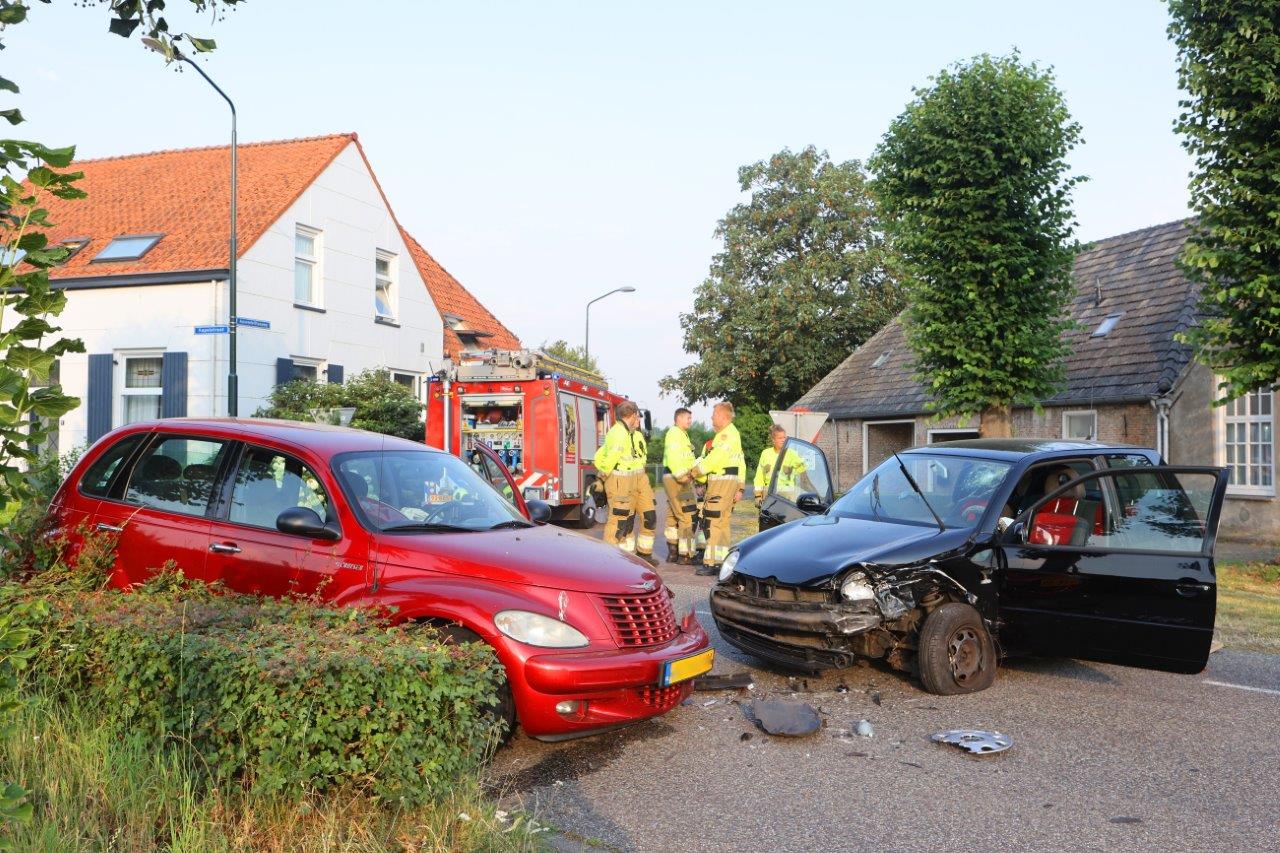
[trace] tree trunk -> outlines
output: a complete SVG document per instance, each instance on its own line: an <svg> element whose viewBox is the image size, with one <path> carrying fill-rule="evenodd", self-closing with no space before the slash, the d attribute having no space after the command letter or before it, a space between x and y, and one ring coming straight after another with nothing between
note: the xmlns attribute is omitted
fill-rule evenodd
<svg viewBox="0 0 1280 853"><path fill-rule="evenodd" d="M1012 413L1010 405L992 405L982 412L980 418L980 436L984 438L1013 438L1012 421Z"/></svg>

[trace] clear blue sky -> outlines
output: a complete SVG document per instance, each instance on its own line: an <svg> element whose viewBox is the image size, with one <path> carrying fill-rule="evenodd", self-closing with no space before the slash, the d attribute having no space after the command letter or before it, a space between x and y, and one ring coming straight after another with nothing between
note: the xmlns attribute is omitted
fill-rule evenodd
<svg viewBox="0 0 1280 853"><path fill-rule="evenodd" d="M592 347L618 388L656 409L658 423L668 423L674 401L658 399L657 379L686 363L678 322L717 247L711 235L717 220L739 199L735 169L784 148L815 144L836 159L865 159L918 85L943 66L981 52L1021 54L1053 66L1086 142L1071 159L1090 180L1075 195L1082 239L1104 237L1185 216L1189 162L1170 126L1178 111L1174 50L1166 38L1167 11L1159 0L1055 2L855 2L442 3L407 0L251 0L215 24L170 0L171 26L216 38L220 47L203 66L237 101L244 142L356 130L403 224L530 345L558 337L581 343L585 301L618 285L633 284L638 293L614 296L593 308ZM2 72L22 85L19 104L29 121L16 130L49 143L76 144L85 157L221 143L228 137L226 108L195 74L166 71L157 55L107 32L107 10L58 1L34 7L29 22L7 31Z"/></svg>

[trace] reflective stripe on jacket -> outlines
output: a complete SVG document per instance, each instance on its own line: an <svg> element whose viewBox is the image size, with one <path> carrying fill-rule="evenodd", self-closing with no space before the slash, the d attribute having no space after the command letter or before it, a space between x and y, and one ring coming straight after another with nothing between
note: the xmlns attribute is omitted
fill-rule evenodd
<svg viewBox="0 0 1280 853"><path fill-rule="evenodd" d="M731 423L715 434L711 441L711 447L697 464L700 471L708 475L717 475L734 472L740 480L745 482L745 458L742 447L740 435L736 427Z"/></svg>
<svg viewBox="0 0 1280 853"><path fill-rule="evenodd" d="M781 470L778 475L776 487L777 491L793 491L796 487L796 478L807 470L804 461L794 449L788 449ZM768 487L778 456L777 450L770 444L761 453L755 474L754 484L758 494Z"/></svg>

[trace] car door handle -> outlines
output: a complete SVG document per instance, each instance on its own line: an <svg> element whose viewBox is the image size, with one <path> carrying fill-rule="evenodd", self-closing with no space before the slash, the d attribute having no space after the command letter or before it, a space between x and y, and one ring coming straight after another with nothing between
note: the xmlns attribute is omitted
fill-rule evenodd
<svg viewBox="0 0 1280 853"><path fill-rule="evenodd" d="M1187 597L1192 597L1200 595L1207 592L1211 589L1210 585L1206 583L1187 581L1182 581L1176 584L1175 589L1178 594Z"/></svg>
<svg viewBox="0 0 1280 853"><path fill-rule="evenodd" d="M209 550L216 553L236 554L241 552L241 548L233 543L214 543L209 546Z"/></svg>
<svg viewBox="0 0 1280 853"><path fill-rule="evenodd" d="M100 532L104 532L119 533L123 532L123 525L117 525L101 522L96 524L96 530Z"/></svg>

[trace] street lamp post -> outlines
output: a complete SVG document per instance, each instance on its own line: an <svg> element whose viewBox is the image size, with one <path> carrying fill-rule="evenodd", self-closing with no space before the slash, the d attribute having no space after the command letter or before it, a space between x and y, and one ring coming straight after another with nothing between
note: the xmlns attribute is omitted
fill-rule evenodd
<svg viewBox="0 0 1280 853"><path fill-rule="evenodd" d="M238 417L237 334L237 139L236 109L233 101L207 74L198 64L177 49L176 45L167 47L160 39L142 38L143 45L172 59L188 63L227 103L231 111L230 165L230 221L229 262L229 368L227 379L227 409L229 417Z"/></svg>
<svg viewBox="0 0 1280 853"><path fill-rule="evenodd" d="M584 355L588 361L590 356L589 349L589 339L590 309L592 304L601 300L615 293L628 293L635 292L635 288L631 286L623 286L610 291L589 301L586 306L586 319L584 339Z"/></svg>

